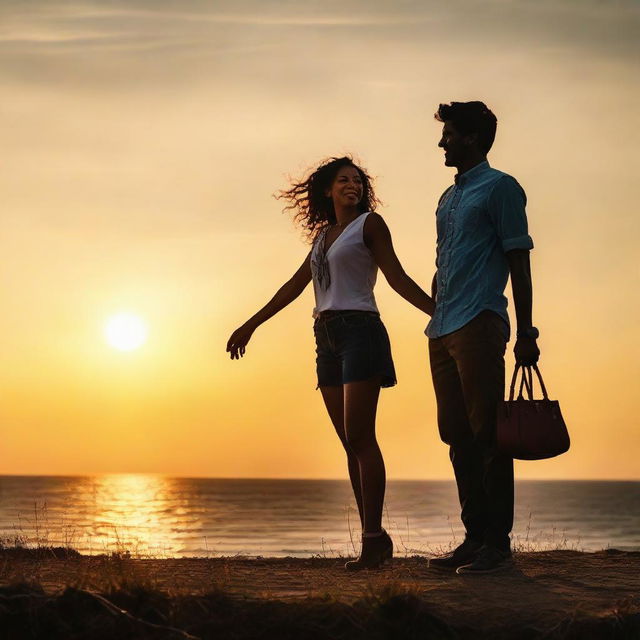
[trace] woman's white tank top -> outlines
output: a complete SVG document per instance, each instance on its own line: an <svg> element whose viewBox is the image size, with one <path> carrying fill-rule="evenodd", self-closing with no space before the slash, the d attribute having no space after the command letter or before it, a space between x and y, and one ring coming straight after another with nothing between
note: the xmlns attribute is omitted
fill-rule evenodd
<svg viewBox="0 0 640 640"><path fill-rule="evenodd" d="M363 213L349 223L325 253L324 244L327 228L318 234L311 253L311 266L316 304L313 313L314 318L324 311L333 310L357 310L378 312L373 290L377 276L377 266L370 251L364 242L363 229L368 213Z"/></svg>

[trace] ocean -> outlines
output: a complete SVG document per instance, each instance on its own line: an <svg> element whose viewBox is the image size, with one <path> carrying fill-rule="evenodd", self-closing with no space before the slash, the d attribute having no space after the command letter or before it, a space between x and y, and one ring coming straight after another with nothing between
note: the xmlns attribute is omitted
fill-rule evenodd
<svg viewBox="0 0 640 640"><path fill-rule="evenodd" d="M344 480L296 480L175 478L151 475L108 475L84 477L0 476L0 539L3 544L69 546L85 554L127 552L140 557L262 556L333 557L352 555L359 545L359 522L349 483ZM513 540L515 550L570 549L594 551L610 548L640 552L640 481L518 481L516 487L516 511ZM454 481L393 481L388 482L383 526L391 533L398 554L435 554L449 549L463 539Z"/></svg>

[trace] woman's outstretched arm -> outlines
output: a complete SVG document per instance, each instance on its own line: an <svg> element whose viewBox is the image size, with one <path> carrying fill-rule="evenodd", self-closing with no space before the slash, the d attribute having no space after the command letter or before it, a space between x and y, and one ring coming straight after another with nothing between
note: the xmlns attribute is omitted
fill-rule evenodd
<svg viewBox="0 0 640 640"><path fill-rule="evenodd" d="M240 327L234 331L227 343L226 351L230 353L231 359L238 359L244 355L246 347L255 329L289 304L299 296L311 280L310 252L300 267L292 277L276 293L268 303Z"/></svg>
<svg viewBox="0 0 640 640"><path fill-rule="evenodd" d="M365 243L372 253L375 261L385 276L389 284L399 295L419 309L431 316L435 308L435 301L424 291L407 275L395 253L390 232L383 218L378 213L371 213L365 222L364 231L364 237Z"/></svg>

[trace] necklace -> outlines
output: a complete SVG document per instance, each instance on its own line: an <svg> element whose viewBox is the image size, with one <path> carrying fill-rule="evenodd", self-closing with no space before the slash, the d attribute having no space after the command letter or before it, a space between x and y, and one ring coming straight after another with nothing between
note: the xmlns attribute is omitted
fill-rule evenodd
<svg viewBox="0 0 640 640"><path fill-rule="evenodd" d="M328 289L331 283L331 279L328 262L325 249L324 250L325 238L328 230L328 226L319 234L316 240L318 245L316 259L311 258L311 269L321 289L325 291Z"/></svg>

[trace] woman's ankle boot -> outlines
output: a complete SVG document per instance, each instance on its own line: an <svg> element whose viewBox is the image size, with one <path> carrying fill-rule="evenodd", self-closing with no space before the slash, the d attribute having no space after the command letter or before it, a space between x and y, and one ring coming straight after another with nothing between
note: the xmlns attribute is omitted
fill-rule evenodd
<svg viewBox="0 0 640 640"><path fill-rule="evenodd" d="M350 561L345 564L345 569L349 571L355 571L363 569L378 568L384 564L384 562L391 559L393 555L393 545L392 540L383 528L381 534L372 536L368 535L363 535L362 542L362 548L360 556L357 560Z"/></svg>

